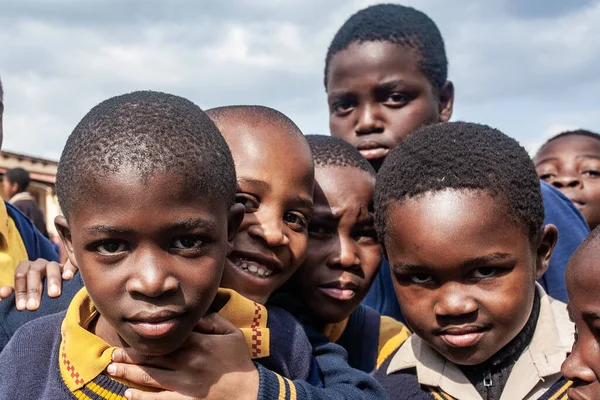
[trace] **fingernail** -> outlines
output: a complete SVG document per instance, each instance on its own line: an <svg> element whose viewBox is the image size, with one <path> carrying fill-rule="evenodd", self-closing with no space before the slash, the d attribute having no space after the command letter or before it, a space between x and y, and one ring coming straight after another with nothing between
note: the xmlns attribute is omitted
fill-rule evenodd
<svg viewBox="0 0 600 400"><path fill-rule="evenodd" d="M109 364L106 369L109 374L114 375L116 373L117 369L115 365L111 364Z"/></svg>
<svg viewBox="0 0 600 400"><path fill-rule="evenodd" d="M55 284L51 284L49 290L49 295L51 295L55 296L59 294L59 290L57 285Z"/></svg>
<svg viewBox="0 0 600 400"><path fill-rule="evenodd" d="M124 395L127 399L131 399L131 394L129 390L126 390L124 394Z"/></svg>
<svg viewBox="0 0 600 400"><path fill-rule="evenodd" d="M63 273L63 278L68 280L68 279L72 278L73 274L72 271L68 270Z"/></svg>
<svg viewBox="0 0 600 400"><path fill-rule="evenodd" d="M22 299L18 300L17 304L17 308L22 309L26 308L26 300Z"/></svg>
<svg viewBox="0 0 600 400"><path fill-rule="evenodd" d="M37 301L34 299L29 299L27 302L27 307L30 308L36 308L37 306Z"/></svg>

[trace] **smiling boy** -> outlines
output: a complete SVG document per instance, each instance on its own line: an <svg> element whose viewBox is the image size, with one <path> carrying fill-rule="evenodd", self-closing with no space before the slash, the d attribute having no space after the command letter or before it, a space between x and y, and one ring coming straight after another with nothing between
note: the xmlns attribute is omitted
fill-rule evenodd
<svg viewBox="0 0 600 400"><path fill-rule="evenodd" d="M390 263L395 291L407 323L415 334L377 370L376 376L392 398L438 399L445 398L476 400L562 398L569 384L561 375L560 366L571 346L573 328L567 317L565 304L551 298L536 281L547 269L557 237L556 227L543 224L544 212L539 180L528 154L517 142L498 131L482 125L463 123L445 123L422 128L392 151L380 170L375 191L376 226Z"/></svg>

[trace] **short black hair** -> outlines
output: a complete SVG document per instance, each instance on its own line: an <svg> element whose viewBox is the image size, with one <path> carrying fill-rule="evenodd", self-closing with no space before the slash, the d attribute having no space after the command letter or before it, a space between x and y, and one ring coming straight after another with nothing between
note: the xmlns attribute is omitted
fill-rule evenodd
<svg viewBox="0 0 600 400"><path fill-rule="evenodd" d="M197 192L199 196L207 194L231 205L234 200L236 184L235 170L231 153L219 130L206 114L197 105L179 96L151 91L140 91L109 98L90 110L79 123L69 137L60 158L56 180L56 190L61 209L67 219L75 203L93 183L97 176L109 176L125 168L134 168L145 181L157 173L173 173L179 175L187 182L186 189Z"/></svg>
<svg viewBox="0 0 600 400"><path fill-rule="evenodd" d="M18 167L16 168L10 169L6 171L5 176L11 183L16 183L18 187L18 192L22 192L26 190L30 183L30 174L23 168Z"/></svg>
<svg viewBox="0 0 600 400"><path fill-rule="evenodd" d="M226 124L229 119L236 118L250 123L255 122L267 122L279 126L286 132L293 136L304 137L301 131L298 127L291 119L281 112L269 107L257 105L231 105L227 106L216 107L205 111L209 117L218 127L222 127L222 124Z"/></svg>
<svg viewBox="0 0 600 400"><path fill-rule="evenodd" d="M330 166L358 168L374 176L376 175L374 168L370 164L355 147L340 138L323 135L307 135L306 138L311 150L314 162L316 167L326 167Z"/></svg>
<svg viewBox="0 0 600 400"><path fill-rule="evenodd" d="M554 140L569 136L583 136L591 138L600 141L600 134L588 130L580 129L575 130L571 130L562 132L552 137L545 142L540 148L538 152L542 150L543 148Z"/></svg>
<svg viewBox="0 0 600 400"><path fill-rule="evenodd" d="M395 4L380 4L365 8L352 15L342 26L335 35L328 49L325 62L324 81L326 90L330 63L334 55L345 49L354 42L384 41L414 49L421 56L420 67L424 74L436 88L441 88L447 80L448 63L443 38L437 26L426 14L413 8Z"/></svg>
<svg viewBox="0 0 600 400"><path fill-rule="evenodd" d="M527 152L518 142L499 131L488 126L473 123L459 122L447 122L422 127L392 150L384 162L377 176L375 193L376 227L380 238L384 237L388 222L388 209L391 204L430 192L436 192L448 189L482 190L494 197L506 202L509 216L522 227L533 241L542 230L544 218L544 210L539 179L532 161Z"/></svg>

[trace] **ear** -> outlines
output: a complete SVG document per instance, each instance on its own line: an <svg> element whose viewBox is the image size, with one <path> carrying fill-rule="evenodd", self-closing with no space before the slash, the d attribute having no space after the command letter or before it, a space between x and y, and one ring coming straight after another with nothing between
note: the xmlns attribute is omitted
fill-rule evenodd
<svg viewBox="0 0 600 400"><path fill-rule="evenodd" d="M228 255L233 249L234 241L244 217L245 208L242 204L238 203L234 203L229 209L228 218L227 232L228 238Z"/></svg>
<svg viewBox="0 0 600 400"><path fill-rule="evenodd" d="M558 230L554 225L550 224L544 226L540 235L536 255L536 279L541 278L548 269L552 254L558 239Z"/></svg>
<svg viewBox="0 0 600 400"><path fill-rule="evenodd" d="M439 114L440 122L448 122L452 116L454 99L454 87L452 81L446 81L442 87L438 89L439 103Z"/></svg>
<svg viewBox="0 0 600 400"><path fill-rule="evenodd" d="M75 267L79 268L74 253L71 235L70 228L66 219L64 216L57 216L55 219L55 226L57 230L67 253L68 257L70 261Z"/></svg>

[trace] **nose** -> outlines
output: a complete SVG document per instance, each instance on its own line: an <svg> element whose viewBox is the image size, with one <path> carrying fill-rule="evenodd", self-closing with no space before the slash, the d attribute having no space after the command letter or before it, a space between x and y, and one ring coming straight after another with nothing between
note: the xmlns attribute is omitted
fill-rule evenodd
<svg viewBox="0 0 600 400"><path fill-rule="evenodd" d="M583 384L593 383L596 379L593 371L587 365L582 355L581 351L578 347L578 343L574 344L572 352L562 364L561 369L563 376L576 383Z"/></svg>
<svg viewBox="0 0 600 400"><path fill-rule="evenodd" d="M558 189L565 188L575 188L581 185L581 180L577 175L573 174L562 174L555 177L551 180L551 184Z"/></svg>
<svg viewBox="0 0 600 400"><path fill-rule="evenodd" d="M474 298L469 293L467 288L463 285L459 285L451 283L448 283L443 286L439 292L439 297L437 302L434 307L435 314L439 317L460 317L474 312L478 310L478 305Z"/></svg>
<svg viewBox="0 0 600 400"><path fill-rule="evenodd" d="M167 266L169 261L158 253L166 253L161 249L155 250L149 250L141 251L142 256L134 261L136 263L135 272L132 277L128 280L126 287L127 291L131 293L136 293L151 298L159 297L170 293L174 293L179 287L179 280L170 273L170 269Z"/></svg>
<svg viewBox="0 0 600 400"><path fill-rule="evenodd" d="M332 254L332 256L329 261L329 266L334 268L349 269L355 269L360 268L361 263L357 244L350 238L346 238L340 237L339 243L336 250Z"/></svg>
<svg viewBox="0 0 600 400"><path fill-rule="evenodd" d="M361 108L358 114L358 119L355 125L355 131L357 135L364 135L376 133L383 133L385 128L378 108L376 105L366 105Z"/></svg>
<svg viewBox="0 0 600 400"><path fill-rule="evenodd" d="M257 221L247 229L250 236L263 242L268 246L271 247L283 246L289 244L289 239L284 230L284 222L280 215L276 215L275 213L268 213L270 214L257 215Z"/></svg>

